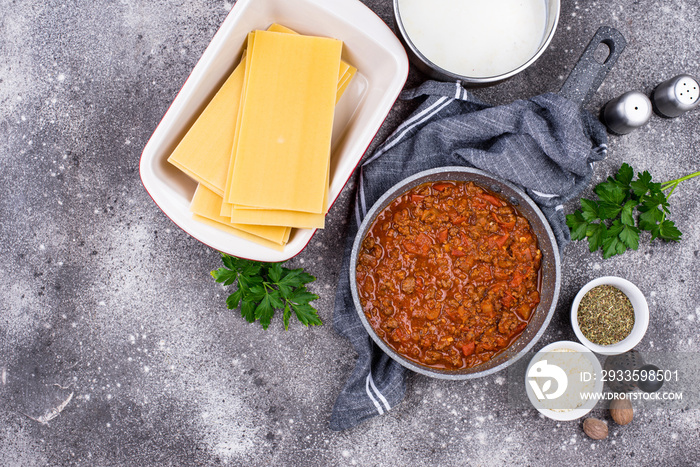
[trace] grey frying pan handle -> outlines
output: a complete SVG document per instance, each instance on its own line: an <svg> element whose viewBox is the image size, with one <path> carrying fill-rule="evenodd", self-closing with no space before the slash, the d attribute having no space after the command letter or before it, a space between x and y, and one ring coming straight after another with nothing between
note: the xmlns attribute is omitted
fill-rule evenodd
<svg viewBox="0 0 700 467"><path fill-rule="evenodd" d="M559 94L583 106L591 99L621 54L627 44L623 35L616 29L609 26L602 26L598 30L586 48L562 87ZM606 45L609 49L609 56L601 64L595 57L595 53L601 43Z"/></svg>

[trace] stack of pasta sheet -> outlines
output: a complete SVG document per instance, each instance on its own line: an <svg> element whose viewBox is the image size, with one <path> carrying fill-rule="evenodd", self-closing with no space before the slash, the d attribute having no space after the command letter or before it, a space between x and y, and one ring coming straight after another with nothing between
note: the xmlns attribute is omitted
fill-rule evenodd
<svg viewBox="0 0 700 467"><path fill-rule="evenodd" d="M284 26L273 24L268 30L249 32L246 49L240 62L206 107L167 160L198 183L191 203L191 210L195 219L247 239L278 250L282 249L289 239L292 228L323 228L328 202L331 139L335 106L356 72L355 68L341 60L342 42L335 39L300 35Z"/></svg>

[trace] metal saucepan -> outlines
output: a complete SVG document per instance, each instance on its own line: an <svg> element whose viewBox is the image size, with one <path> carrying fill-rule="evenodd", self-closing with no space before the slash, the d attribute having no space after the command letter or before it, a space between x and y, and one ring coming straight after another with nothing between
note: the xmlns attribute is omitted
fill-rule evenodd
<svg viewBox="0 0 700 467"><path fill-rule="evenodd" d="M393 0L395 22L400 38L406 49L410 60L419 70L434 79L445 81L460 81L463 85L474 87L491 85L506 79L524 70L537 60L548 46L555 32L560 12L560 0L541 0L544 4L544 30L539 32L542 37L534 37L533 40L539 41L539 46L533 55L523 58L521 63L514 63L512 69L490 76L471 76L452 70L447 69L437 64L429 58L416 45L418 38L411 39L411 35L407 30L406 18L402 19L401 10L401 0ZM460 49L464 50L470 47L480 47L479 42L459 45ZM445 48L458 41L445 40ZM512 44L505 42L505 47L513 47ZM437 5L430 4L431 8L436 9ZM522 25L527 21L523 18ZM488 24L481 25L488 28ZM482 39L482 48L483 42L488 39ZM466 29L470 25L464 25Z"/></svg>
<svg viewBox="0 0 700 467"><path fill-rule="evenodd" d="M470 379L489 375L503 369L515 362L533 347L543 334L555 310L560 288L560 259L555 238L545 217L533 201L521 190L512 184L498 179L481 170L463 167L443 167L425 171L409 177L398 183L385 193L371 208L361 225L355 239L351 255L350 274L351 291L358 315L368 333L380 348L392 358L405 367L421 374L437 378L455 380ZM487 362L472 368L457 370L442 370L420 365L404 357L393 350L377 335L365 316L358 294L356 279L356 270L361 242L371 227L377 215L396 198L413 188L424 183L438 181L471 181L482 187L498 193L511 203L529 222L538 240L539 247L542 253L541 272L540 302L533 314L527 327L520 337L509 347Z"/></svg>

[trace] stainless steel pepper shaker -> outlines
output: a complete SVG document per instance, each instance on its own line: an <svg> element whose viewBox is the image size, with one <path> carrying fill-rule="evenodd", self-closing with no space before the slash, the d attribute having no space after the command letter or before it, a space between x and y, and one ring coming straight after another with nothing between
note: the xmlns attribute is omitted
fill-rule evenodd
<svg viewBox="0 0 700 467"><path fill-rule="evenodd" d="M607 127L613 132L621 135L629 133L633 130L645 124L650 118L652 111L652 104L648 97L643 93L636 91L629 91L610 101L605 105L603 113L603 120Z"/></svg>
<svg viewBox="0 0 700 467"><path fill-rule="evenodd" d="M696 107L700 101L700 86L695 78L687 74L681 74L659 84L653 92L653 101L656 112L665 117L676 117Z"/></svg>

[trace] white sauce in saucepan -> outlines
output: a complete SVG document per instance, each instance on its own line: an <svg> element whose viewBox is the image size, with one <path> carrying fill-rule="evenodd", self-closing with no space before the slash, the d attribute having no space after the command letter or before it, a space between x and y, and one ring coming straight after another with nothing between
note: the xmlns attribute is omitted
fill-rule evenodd
<svg viewBox="0 0 700 467"><path fill-rule="evenodd" d="M448 71L468 77L485 77L501 75L517 68L534 56L544 39L546 24L546 0L399 0L399 13L405 30L411 41L420 52L433 63Z"/></svg>

